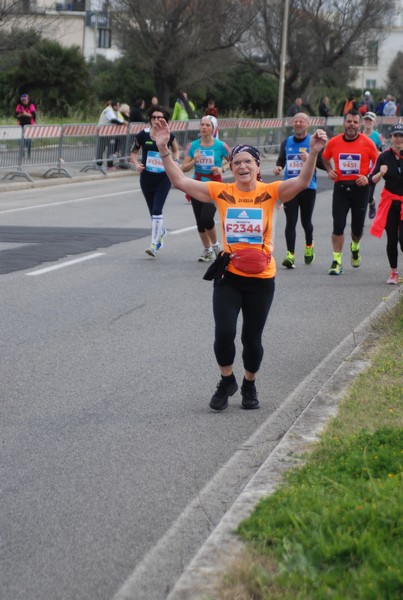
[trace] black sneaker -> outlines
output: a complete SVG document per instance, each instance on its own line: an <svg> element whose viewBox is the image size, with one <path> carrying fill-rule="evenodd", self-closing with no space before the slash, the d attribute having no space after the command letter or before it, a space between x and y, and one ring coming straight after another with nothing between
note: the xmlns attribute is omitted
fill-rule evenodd
<svg viewBox="0 0 403 600"><path fill-rule="evenodd" d="M210 401L209 406L214 410L221 411L227 408L228 404L228 398L233 395L238 389L238 384L235 380L229 383L221 379L217 386L216 392L215 392Z"/></svg>
<svg viewBox="0 0 403 600"><path fill-rule="evenodd" d="M243 409L247 410L251 410L259 408L259 402L255 385L251 386L243 387L241 389L242 401L241 405Z"/></svg>
<svg viewBox="0 0 403 600"><path fill-rule="evenodd" d="M374 219L374 218L376 215L376 208L375 203L371 203L370 205L369 203L369 209L368 211L369 215L369 219Z"/></svg>

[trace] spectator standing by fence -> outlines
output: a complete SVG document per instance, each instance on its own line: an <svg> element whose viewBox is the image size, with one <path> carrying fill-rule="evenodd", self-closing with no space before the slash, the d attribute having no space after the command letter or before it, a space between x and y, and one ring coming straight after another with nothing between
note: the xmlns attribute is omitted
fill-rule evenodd
<svg viewBox="0 0 403 600"><path fill-rule="evenodd" d="M378 100L377 104L374 111L377 116L383 116L383 110L386 103L386 99L382 97L379 97Z"/></svg>
<svg viewBox="0 0 403 600"><path fill-rule="evenodd" d="M387 95L386 99L386 103L383 109L383 116L395 116L396 114L396 103L394 97L390 95Z"/></svg>
<svg viewBox="0 0 403 600"><path fill-rule="evenodd" d="M188 98L188 94L182 90L179 94L174 106L172 117L172 120L186 121L195 118L195 106L193 102Z"/></svg>
<svg viewBox="0 0 403 600"><path fill-rule="evenodd" d="M140 98L138 98L134 103L133 107L131 108L130 113L129 121L132 122L147 122L147 120L144 115L143 111L145 107L145 103L144 99Z"/></svg>
<svg viewBox="0 0 403 600"><path fill-rule="evenodd" d="M106 149L107 157L107 167L112 170L113 167L113 155L116 150L115 145L116 141L114 136L107 135L103 136L98 135L96 157L98 166L102 166L103 156ZM124 125L125 121L122 115L119 114L120 104L115 100L111 100L101 114L98 122L98 126L115 124L120 125Z"/></svg>
<svg viewBox="0 0 403 600"><path fill-rule="evenodd" d="M319 116L325 117L326 119L330 116L329 99L327 96L320 98L319 107Z"/></svg>
<svg viewBox="0 0 403 600"><path fill-rule="evenodd" d="M147 110L147 114L150 109L156 107L156 106L160 106L160 103L158 97L154 95L154 96L151 97L149 108Z"/></svg>
<svg viewBox="0 0 403 600"><path fill-rule="evenodd" d="M356 98L354 93L351 93L346 99L343 104L341 110L340 114L341 116L345 116L346 114L352 110L357 110L358 108Z"/></svg>
<svg viewBox="0 0 403 600"><path fill-rule="evenodd" d="M303 102L301 97L297 97L294 101L289 107L286 113L286 117L293 117L302 110L302 104Z"/></svg>
<svg viewBox="0 0 403 600"><path fill-rule="evenodd" d="M16 107L15 111L17 122L22 128L26 125L34 125L36 121L36 108L34 103L30 101L29 96L26 92L20 95L20 100ZM31 154L31 139L25 140L24 138L24 147L27 148L27 157L30 158ZM21 151L23 155L23 150L21 147Z"/></svg>
<svg viewBox="0 0 403 600"><path fill-rule="evenodd" d="M121 135L115 136L115 142L114 155L120 158L120 166L122 166L123 162L128 160L128 153L130 146L128 146L128 137L126 129L125 134ZM125 103L121 103L119 107L118 116L119 120L123 119L126 124L130 121L130 112L131 110L129 105Z"/></svg>
<svg viewBox="0 0 403 600"><path fill-rule="evenodd" d="M218 116L218 110L213 99L210 99L208 102L206 109L204 114L207 116L212 116L216 118L217 120Z"/></svg>
<svg viewBox="0 0 403 600"><path fill-rule="evenodd" d="M375 107L371 92L368 90L367 90L364 95L364 103L366 107L366 112L374 112Z"/></svg>

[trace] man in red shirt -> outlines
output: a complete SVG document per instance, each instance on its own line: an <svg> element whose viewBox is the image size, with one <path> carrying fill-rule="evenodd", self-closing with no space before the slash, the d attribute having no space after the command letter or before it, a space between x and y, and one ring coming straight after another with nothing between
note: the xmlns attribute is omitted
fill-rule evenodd
<svg viewBox="0 0 403 600"><path fill-rule="evenodd" d="M324 166L330 179L334 180L333 201L332 205L333 225L332 241L333 251L333 260L329 271L329 275L339 275L343 272L342 259L342 253L344 242L344 232L348 213L351 209L351 265L356 268L360 266L361 262L360 245L369 198L369 186L368 175L378 156L378 152L372 140L360 133L361 119L360 113L356 110L350 110L344 117L343 125L344 133L331 138L323 152L322 158Z"/></svg>

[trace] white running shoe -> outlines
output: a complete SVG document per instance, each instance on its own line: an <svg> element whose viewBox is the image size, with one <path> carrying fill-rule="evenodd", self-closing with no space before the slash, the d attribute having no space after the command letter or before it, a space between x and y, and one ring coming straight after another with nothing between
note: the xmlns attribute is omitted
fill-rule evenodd
<svg viewBox="0 0 403 600"><path fill-rule="evenodd" d="M218 255L222 250L222 248L219 242L218 241L215 245L214 243L212 247L215 254L215 256L219 256Z"/></svg>
<svg viewBox="0 0 403 600"><path fill-rule="evenodd" d="M164 246L164 240L163 238L167 235L167 231L164 227L161 232L161 234L156 245L156 249L159 250L163 248Z"/></svg>
<svg viewBox="0 0 403 600"><path fill-rule="evenodd" d="M204 248L204 249L198 260L200 262L205 262L214 260L216 256L214 251L208 248Z"/></svg>

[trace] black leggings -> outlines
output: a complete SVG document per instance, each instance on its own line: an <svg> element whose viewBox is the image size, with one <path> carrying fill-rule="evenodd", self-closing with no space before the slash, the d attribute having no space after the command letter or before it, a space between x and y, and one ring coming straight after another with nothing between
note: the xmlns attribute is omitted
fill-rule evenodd
<svg viewBox="0 0 403 600"><path fill-rule="evenodd" d="M387 242L386 251L391 269L396 270L398 263L398 243L400 243L401 252L403 252L403 222L400 217L401 213L401 202L398 200L393 200L389 209L385 229L387 236Z"/></svg>
<svg viewBox="0 0 403 600"><path fill-rule="evenodd" d="M359 187L353 183L349 189L349 184L342 184L336 183L334 187L332 208L333 222L333 234L337 236L343 235L346 224L348 211L351 209L351 231L353 236L358 237L362 236L370 191L368 186L363 186Z"/></svg>
<svg viewBox="0 0 403 600"><path fill-rule="evenodd" d="M146 201L150 216L162 214L164 205L169 192L171 188L171 182L165 173L161 175L159 174L149 174L144 170L140 175L140 186Z"/></svg>
<svg viewBox="0 0 403 600"><path fill-rule="evenodd" d="M207 203L191 198L191 202L196 221L198 233L202 233L208 231L214 228L215 223L214 218L216 211L216 206L212 203Z"/></svg>
<svg viewBox="0 0 403 600"><path fill-rule="evenodd" d="M225 277L224 280L214 286L213 297L213 311L215 322L215 334L214 351L218 365L222 367L232 365L235 358L235 343L237 320L242 309L243 321L241 339L243 346L243 363L245 370L255 374L259 369L264 353L261 340L263 331L272 302L274 294L274 279L258 281L255 290L254 285L249 279L245 285L237 284L237 279L247 279L239 278L232 279Z"/></svg>
<svg viewBox="0 0 403 600"><path fill-rule="evenodd" d="M311 245L313 241L313 233L312 216L315 204L316 194L316 189L305 189L298 194L295 198L283 205L286 218L285 236L286 240L287 250L293 253L295 252L296 228L299 209L301 216L301 224L304 230L306 245Z"/></svg>

